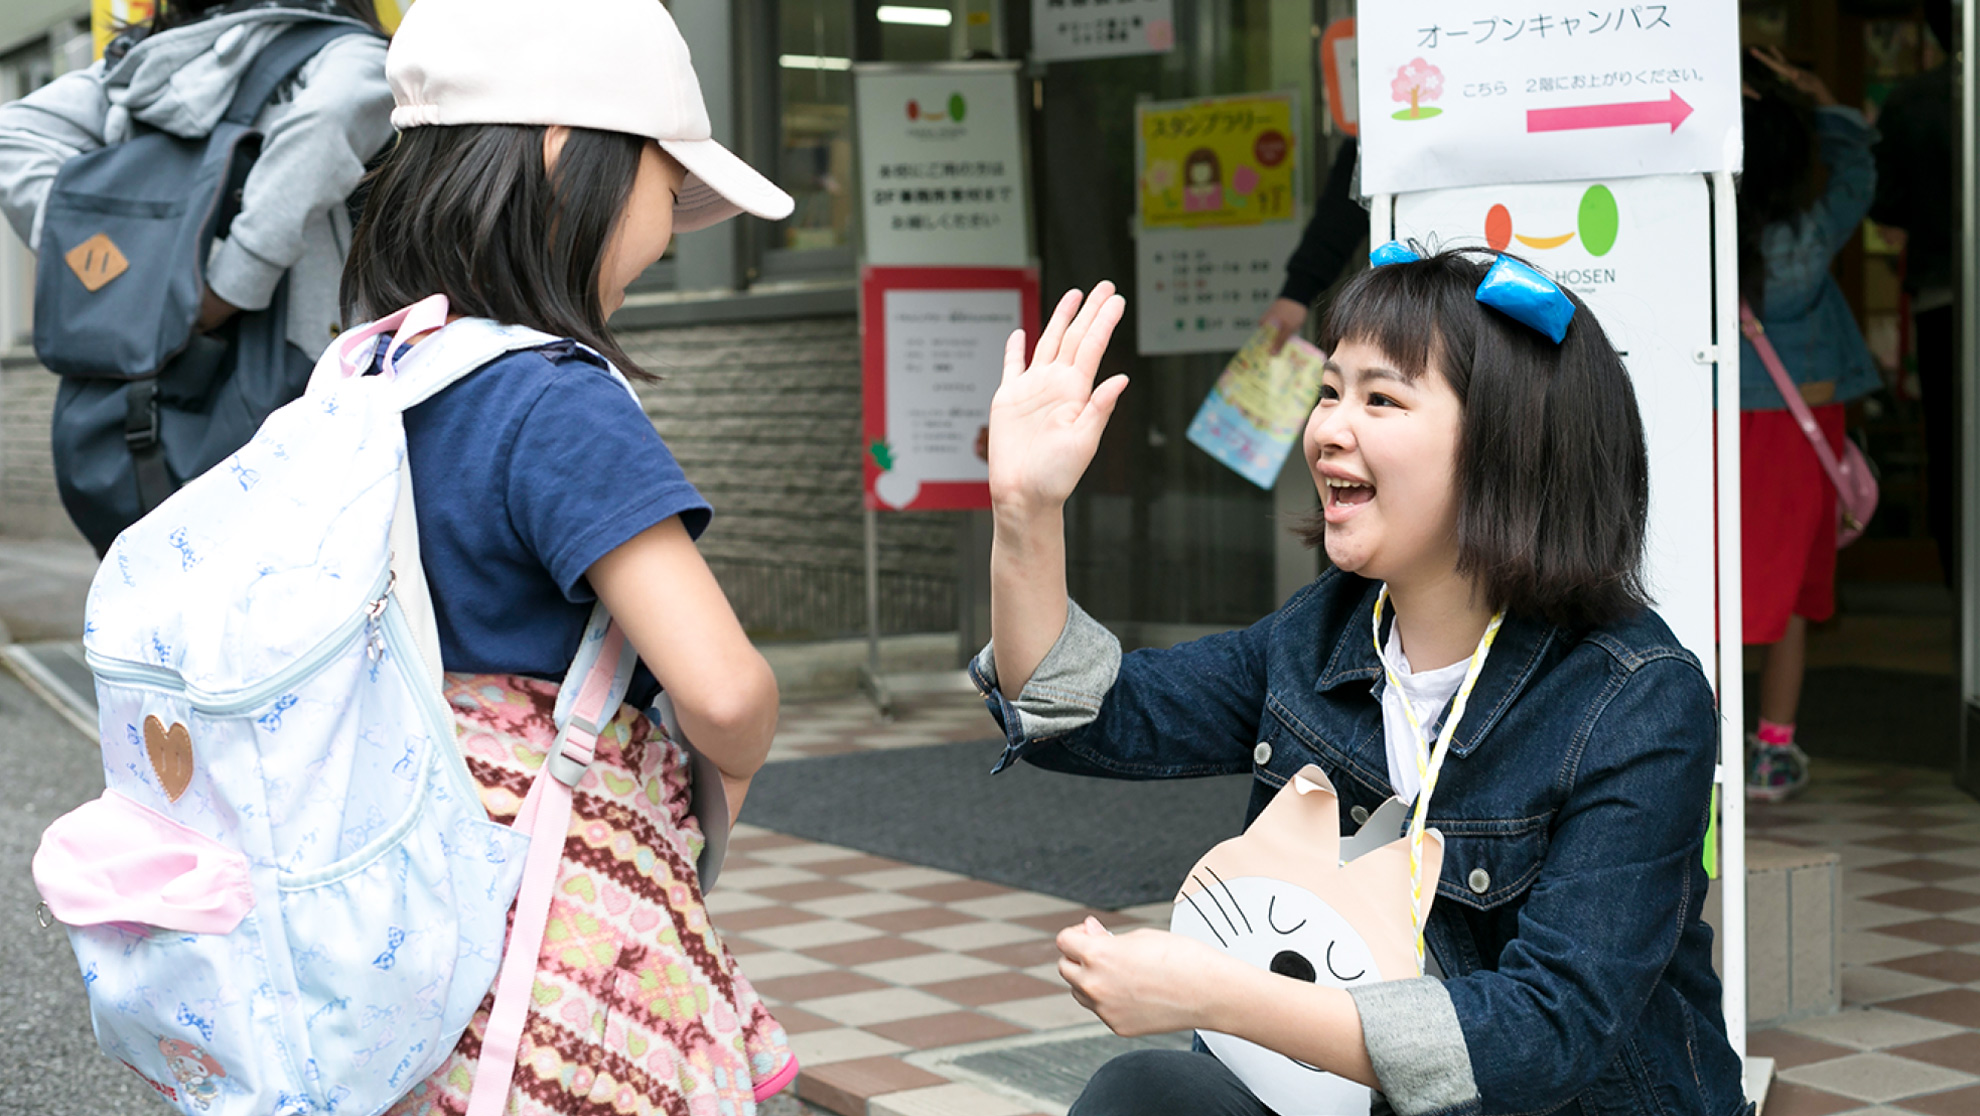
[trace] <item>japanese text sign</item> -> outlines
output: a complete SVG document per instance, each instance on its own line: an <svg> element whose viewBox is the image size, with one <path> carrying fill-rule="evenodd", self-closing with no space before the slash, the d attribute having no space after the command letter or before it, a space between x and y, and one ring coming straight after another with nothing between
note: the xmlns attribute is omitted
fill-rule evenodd
<svg viewBox="0 0 1980 1116"><path fill-rule="evenodd" d="M1263 94L1174 102L1144 103L1137 107L1140 160L1139 191L1140 226L1144 230L1240 226L1292 220L1297 216L1295 137L1292 101L1287 94Z"/></svg>
<svg viewBox="0 0 1980 1116"><path fill-rule="evenodd" d="M1246 344L1283 282L1286 262L1298 240L1298 226L1282 223L1252 227L1144 230L1137 238L1136 289L1137 350L1144 355L1197 352L1231 352Z"/></svg>
<svg viewBox="0 0 1980 1116"><path fill-rule="evenodd" d="M1430 191L1397 197L1392 236L1448 246L1474 246L1516 252L1583 300L1630 372L1649 451L1649 501L1645 575L1659 614L1686 648L1710 663L1716 653L1718 584L1715 548L1714 369L1694 357L1713 343L1713 289L1711 199L1704 177L1693 175L1554 182Z"/></svg>
<svg viewBox="0 0 1980 1116"><path fill-rule="evenodd" d="M1018 85L1014 63L928 67L880 67L855 70L865 256L868 264L1024 266L1030 258L1025 166L1019 123Z"/></svg>
<svg viewBox="0 0 1980 1116"><path fill-rule="evenodd" d="M990 404L1001 378L1004 347L1011 332L1022 327L1029 339L1038 334L1038 273L1026 268L868 267L861 285L863 392L863 473L866 507L882 510L951 510L988 508L987 436Z"/></svg>
<svg viewBox="0 0 1980 1116"><path fill-rule="evenodd" d="M1032 0L1032 58L1041 61L1061 61L1169 52L1174 46L1173 0Z"/></svg>
<svg viewBox="0 0 1980 1116"><path fill-rule="evenodd" d="M1737 170L1741 153L1738 6L1721 0L1667 0L1661 3L1566 0L1519 7L1482 0L1417 0L1363 6L1358 21L1361 189L1371 195L1458 186Z"/></svg>

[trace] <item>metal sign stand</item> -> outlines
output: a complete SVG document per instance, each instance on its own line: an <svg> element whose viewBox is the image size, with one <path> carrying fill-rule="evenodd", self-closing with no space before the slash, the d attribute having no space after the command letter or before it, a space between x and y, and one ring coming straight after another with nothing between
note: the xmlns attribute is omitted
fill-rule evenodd
<svg viewBox="0 0 1980 1116"><path fill-rule="evenodd" d="M1028 272L1024 316L1028 335L1037 336L1036 257L1029 249L1034 224L1029 191L1029 122L1020 63L1005 61L926 63L862 63L855 68L855 143L860 152L861 192L884 181L866 173L869 145L879 141L865 132L862 98L868 96L866 79L954 76L959 81L1000 74L1008 83L1009 104L1015 107L1014 182L1018 184L1019 229L990 245L966 238L963 246L905 246L861 206L856 212L861 252L863 293L875 272L916 268L949 272L958 289L981 289L986 284L968 272L1003 269ZM891 719L901 698L923 694L975 692L965 670L887 672L883 662L881 640L878 511L869 495L863 518L868 659L860 671L860 685L883 718ZM911 119L940 120L939 116L921 113L949 113L955 121L982 121L987 105L970 103L958 92L946 104L930 99L905 105ZM958 641L965 645L979 635L976 619L978 586L964 575L968 591L958 592ZM884 347L876 352L870 335L884 327L868 319L877 309L861 294L862 351L869 378L876 361L884 361ZM959 497L930 503L918 500L917 510L954 510L985 506ZM1015 258L1005 258L1012 240L1026 249ZM967 576L974 558L966 552L959 557ZM924 288L943 289L940 284L909 283ZM893 101L887 101L886 111L896 111Z"/></svg>
<svg viewBox="0 0 1980 1116"><path fill-rule="evenodd" d="M880 636L880 601L878 555L878 512L869 506L864 512L864 544L868 659L860 671L860 688L873 702L879 715L886 720L893 719L899 698L932 694L975 692L966 670L917 671L888 673L883 670ZM959 609L971 608L971 602L959 601Z"/></svg>

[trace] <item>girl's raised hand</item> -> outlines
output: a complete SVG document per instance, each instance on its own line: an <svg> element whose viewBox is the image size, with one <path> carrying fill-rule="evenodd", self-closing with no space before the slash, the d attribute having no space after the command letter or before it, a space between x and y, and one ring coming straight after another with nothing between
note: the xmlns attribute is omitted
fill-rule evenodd
<svg viewBox="0 0 1980 1116"><path fill-rule="evenodd" d="M1028 369L1023 364L1024 331L1014 331L1007 344L1002 382L991 405L988 445L989 486L994 507L1000 512L1024 513L1055 509L1067 499L1096 452L1099 438L1128 379L1116 375L1095 388L1094 381L1106 346L1125 309L1111 282L1102 281L1083 302L1079 291L1069 291L1061 300L1040 337Z"/></svg>
<svg viewBox="0 0 1980 1116"><path fill-rule="evenodd" d="M1836 99L1819 76L1810 71L1794 66L1776 46L1755 46L1749 48L1749 53L1768 68L1786 84L1808 97L1818 106L1837 105Z"/></svg>

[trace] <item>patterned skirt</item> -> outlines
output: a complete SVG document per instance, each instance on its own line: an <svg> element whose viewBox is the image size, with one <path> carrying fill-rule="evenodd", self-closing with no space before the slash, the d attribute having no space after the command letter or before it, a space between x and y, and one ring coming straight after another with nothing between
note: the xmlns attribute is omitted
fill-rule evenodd
<svg viewBox="0 0 1980 1116"><path fill-rule="evenodd" d="M687 756L664 732L627 705L599 739L596 758L575 792L570 826L506 1112L510 1116L575 1116L579 1114L668 1114L672 1116L753 1116L757 1103L785 1087L798 1073L783 1029L767 1011L710 924L694 867L704 841L691 812ZM448 674L444 690L458 724L460 746L492 819L512 822L554 738L555 684L515 676ZM493 997L491 991L447 1061L390 1110L390 1116L462 1116Z"/></svg>

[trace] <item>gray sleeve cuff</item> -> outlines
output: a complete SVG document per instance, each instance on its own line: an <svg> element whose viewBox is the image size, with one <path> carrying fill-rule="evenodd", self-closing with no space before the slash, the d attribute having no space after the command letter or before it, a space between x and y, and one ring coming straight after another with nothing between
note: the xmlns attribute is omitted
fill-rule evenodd
<svg viewBox="0 0 1980 1116"><path fill-rule="evenodd" d="M1421 977L1348 987L1361 1018L1365 1044L1383 1094L1399 1116L1456 1116L1479 1111L1480 1100L1465 1040L1447 989L1435 978Z"/></svg>
<svg viewBox="0 0 1980 1116"><path fill-rule="evenodd" d="M206 282L216 295L230 304L244 310L265 310L271 302L274 290L288 269L263 260L231 238L215 242L208 263Z"/></svg>
<svg viewBox="0 0 1980 1116"><path fill-rule="evenodd" d="M1103 701L1118 675L1122 654L1118 638L1069 599L1065 628L1014 701L1004 696L997 686L993 644L986 644L973 661L971 673L984 697L994 703L1012 753L1028 744L1068 733L1095 720ZM1006 754L1006 765L1015 756Z"/></svg>

